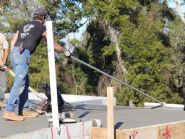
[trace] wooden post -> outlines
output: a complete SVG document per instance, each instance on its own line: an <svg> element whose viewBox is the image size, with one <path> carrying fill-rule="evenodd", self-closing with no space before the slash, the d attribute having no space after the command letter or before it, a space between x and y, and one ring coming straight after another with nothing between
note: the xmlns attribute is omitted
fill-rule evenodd
<svg viewBox="0 0 185 139"><path fill-rule="evenodd" d="M114 139L114 88L112 87L107 87L107 139Z"/></svg>

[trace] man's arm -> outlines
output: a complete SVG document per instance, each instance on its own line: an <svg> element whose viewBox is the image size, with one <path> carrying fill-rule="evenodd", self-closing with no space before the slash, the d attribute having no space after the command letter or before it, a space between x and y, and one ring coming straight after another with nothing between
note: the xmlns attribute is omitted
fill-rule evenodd
<svg viewBox="0 0 185 139"><path fill-rule="evenodd" d="M65 50L65 49L59 45L55 40L54 43L54 49L58 52L63 52L64 54ZM46 38L47 38L47 32L46 31L41 35Z"/></svg>
<svg viewBox="0 0 185 139"><path fill-rule="evenodd" d="M3 55L1 60L0 61L0 66L4 66L7 60L8 55L9 45L7 40L5 36L3 36Z"/></svg>
<svg viewBox="0 0 185 139"><path fill-rule="evenodd" d="M17 31L14 35L11 41L11 48L13 48L16 42L18 37L19 31Z"/></svg>
<svg viewBox="0 0 185 139"><path fill-rule="evenodd" d="M10 49L7 48L5 49L3 49L3 56L2 63L3 61L2 65L4 66L7 60L8 54L8 50Z"/></svg>

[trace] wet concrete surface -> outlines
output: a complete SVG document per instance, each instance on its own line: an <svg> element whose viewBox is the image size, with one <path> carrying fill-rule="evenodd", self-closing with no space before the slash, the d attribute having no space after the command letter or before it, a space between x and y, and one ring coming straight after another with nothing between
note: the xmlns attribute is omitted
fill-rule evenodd
<svg viewBox="0 0 185 139"><path fill-rule="evenodd" d="M119 106L115 106L115 128L118 129L127 129L141 127L159 124L177 122L181 121L185 121L185 112L181 110L173 110L157 108L156 109L136 108L132 108ZM49 127L49 125L48 120L46 116L41 116L37 118L32 119L28 119L24 121L20 122L11 121L7 121L2 118L3 110L1 110L0 113L0 137L13 135L15 134L33 131L40 129ZM87 121L95 119L100 119L103 127L106 127L107 116L106 112L107 106L97 105L75 104L74 103L74 107L75 109L74 114L77 119L77 121Z"/></svg>

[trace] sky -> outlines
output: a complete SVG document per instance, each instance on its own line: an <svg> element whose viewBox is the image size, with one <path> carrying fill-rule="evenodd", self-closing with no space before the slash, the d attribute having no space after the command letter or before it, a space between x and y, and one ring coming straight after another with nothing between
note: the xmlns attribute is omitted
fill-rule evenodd
<svg viewBox="0 0 185 139"><path fill-rule="evenodd" d="M82 36L82 35L85 31L87 27L88 23L89 22L85 23L82 27L79 28L77 32L73 33L69 33L66 37L67 38L71 38L69 39L75 38L80 40ZM86 18L83 18L81 22L82 22L82 23L86 21Z"/></svg>

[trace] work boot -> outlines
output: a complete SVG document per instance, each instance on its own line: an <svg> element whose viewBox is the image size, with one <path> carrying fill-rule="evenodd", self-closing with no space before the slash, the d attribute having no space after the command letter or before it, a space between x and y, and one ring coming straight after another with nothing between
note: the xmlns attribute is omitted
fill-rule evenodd
<svg viewBox="0 0 185 139"><path fill-rule="evenodd" d="M16 112L11 112L5 111L3 115L3 118L7 120L18 121L23 121L24 120L23 116L20 116L15 113Z"/></svg>
<svg viewBox="0 0 185 139"><path fill-rule="evenodd" d="M24 116L22 117L26 119L27 118L34 118L38 117L38 114L36 112L30 111L25 111L22 113L18 112L20 113L17 115Z"/></svg>
<svg viewBox="0 0 185 139"><path fill-rule="evenodd" d="M2 101L0 101L0 108L4 108L6 104Z"/></svg>

